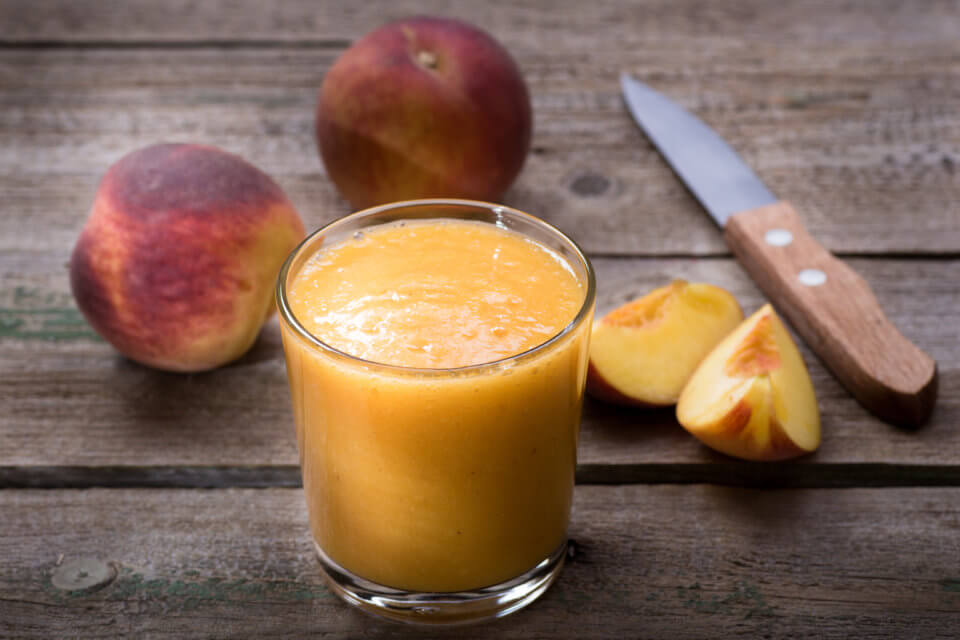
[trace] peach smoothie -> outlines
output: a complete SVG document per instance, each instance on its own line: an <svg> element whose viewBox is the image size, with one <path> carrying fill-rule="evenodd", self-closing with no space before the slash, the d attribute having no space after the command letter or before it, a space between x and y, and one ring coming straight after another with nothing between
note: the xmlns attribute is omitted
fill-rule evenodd
<svg viewBox="0 0 960 640"><path fill-rule="evenodd" d="M425 592L466 591L497 584L524 574L564 545L570 512L593 301L585 273L577 273L567 258L530 237L483 222L430 218L380 224L327 240L281 281L293 321L281 323L294 409L304 488L313 536L322 555L358 577L393 588Z"/></svg>

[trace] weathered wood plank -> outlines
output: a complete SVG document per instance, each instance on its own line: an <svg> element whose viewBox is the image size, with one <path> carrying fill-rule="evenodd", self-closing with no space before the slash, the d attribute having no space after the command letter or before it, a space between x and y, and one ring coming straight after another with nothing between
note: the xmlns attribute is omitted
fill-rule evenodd
<svg viewBox="0 0 960 640"><path fill-rule="evenodd" d="M468 629L470 637L559 638L688 637L865 638L954 638L960 606L960 540L960 489L754 491L704 486L676 487L577 487L571 534L578 552L551 590L537 604L500 622ZM406 638L410 629L373 620L341 604L322 585L309 539L302 496L298 489L200 491L180 490L0 491L0 557L0 636L21 638L301 636ZM118 577L98 591L84 594L57 590L51 582L57 563L90 557L114 565ZM418 632L423 637L460 638L465 630Z"/></svg>
<svg viewBox="0 0 960 640"><path fill-rule="evenodd" d="M73 307L65 274L6 275L0 301L0 406L0 480L9 485L65 486L74 481L82 485L103 483L182 486L215 484L206 468L225 468L223 484L289 484L296 481L296 454L281 347L275 322L269 325L250 354L231 366L206 374L187 376L155 372L121 358L106 344L93 337ZM956 288L957 261L857 259L851 263L871 282L893 321L908 336L940 361L941 397L931 423L917 432L903 431L880 422L859 407L802 345L822 409L824 437L820 452L795 464L746 465L710 452L678 427L670 411L629 410L588 402L580 448L582 482L689 481L820 486L929 484L932 478L955 484L960 480L960 430L960 343L955 326L943 320L960 307L960 289ZM760 306L763 298L742 270L730 259L597 259L600 314L675 277L715 283L731 290L748 312Z"/></svg>
<svg viewBox="0 0 960 640"><path fill-rule="evenodd" d="M811 232L831 250L849 253L960 253L960 171L960 66L953 42L890 42L887 32L865 32L852 41L828 39L807 49L727 38L706 38L695 49L678 46L683 34L625 43L614 50L588 51L555 32L558 47L545 47L543 39L562 27L518 23L504 30L531 84L536 123L532 155L506 201L549 219L573 234L590 252L609 255L727 254L720 235L626 114L618 92L617 73L629 69L701 115L743 154L779 196L797 203ZM254 48L0 50L0 190L11 195L0 206L7 220L18 220L20 211L42 211L38 226L52 226L51 212L79 226L100 176L109 164L131 149L162 140L187 140L215 144L244 155L278 178L313 227L349 211L326 178L314 146L312 126L315 90L340 48L274 49Z"/></svg>
<svg viewBox="0 0 960 640"><path fill-rule="evenodd" d="M235 366L203 377L166 376L131 365L95 340L68 297L64 264L104 167L131 148L164 139L193 139L239 151L278 177L312 228L347 211L324 176L312 142L312 97L325 69L350 39L413 5L284 3L265 10L259 3L174 2L107 8L98 3L5 3L0 9L7 44L0 54L0 337L1 397L9 411L0 420L0 465L8 478L23 478L31 467L62 470L61 478L104 478L88 470L126 464L133 482L176 476L184 483L201 482L212 468L237 470L234 482L289 482L296 466L276 331L269 330L252 354ZM953 37L958 16L950 4L929 5L924 11L891 5L881 12L873 3L695 6L686 2L565 4L548 13L533 6L417 5L420 11L451 10L490 29L515 53L530 81L538 122L533 155L508 201L559 224L595 254L682 255L726 254L719 234L626 116L616 89L619 70L635 71L695 110L737 146L779 194L802 204L810 228L828 247L850 253L950 253L960 252L960 176L954 171L960 140L960 74ZM874 464L912 465L909 477L920 483L924 464L944 475L957 473L950 452L958 416L957 335L944 320L957 309L956 260L920 262L856 260L901 328L942 362L941 403L932 425L917 434L901 433L868 417L814 361L810 364L825 415L825 447L811 460L836 471L833 481L789 466L784 483L862 481ZM590 404L585 418L581 478L597 481L664 478L721 481L727 460L712 455L678 430L668 412L641 414ZM602 310L678 275L729 286L751 308L760 302L754 287L729 260L599 261ZM768 474L736 466L730 475L765 480Z"/></svg>
<svg viewBox="0 0 960 640"><path fill-rule="evenodd" d="M589 49L618 47L622 43L667 38L671 35L712 39L743 38L773 41L782 39L819 42L850 41L885 38L893 44L954 39L958 4L954 1L937 1L916 5L890 0L860 0L839 4L826 0L770 4L762 0L751 0L707 6L695 0L649 0L629 2L600 0L586 4L572 1L552 3L548 10L536 2L493 0L480 6L468 0L403 0L387 2L346 3L305 0L279 0L266 4L252 0L208 0L198 3L187 0L135 0L112 6L93 0L75 0L66 4L53 0L6 0L0 7L0 24L4 24L3 40L8 43L38 43L241 42L278 42L319 43L356 37L388 20L419 13L456 16L501 33L521 29L542 33L542 41L558 47L565 44L549 37L560 32L577 44L589 44ZM601 29L605 37L601 38L588 25Z"/></svg>

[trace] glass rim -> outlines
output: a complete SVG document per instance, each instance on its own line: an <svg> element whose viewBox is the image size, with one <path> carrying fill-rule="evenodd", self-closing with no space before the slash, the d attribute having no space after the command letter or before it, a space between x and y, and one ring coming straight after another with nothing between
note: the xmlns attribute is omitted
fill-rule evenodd
<svg viewBox="0 0 960 640"><path fill-rule="evenodd" d="M310 233L293 249L285 260L277 278L275 297L279 316L298 336L314 346L334 357L367 367L397 374L428 376L467 374L500 368L507 364L534 358L562 340L585 321L593 306L596 293L596 280L594 270L586 254L576 242L555 226L537 217L509 206L477 200L445 198L430 198L411 200L397 201L364 209L339 218ZM470 207L489 211L497 215L508 213L526 221L566 243L580 261L586 274L586 289L581 307L571 321L552 337L524 351L492 361L456 367L411 367L380 362L359 357L338 349L315 336L302 325L288 304L286 281L293 263L316 237L334 232L340 226L361 218L367 218L383 212L401 208L445 205ZM518 231L521 235L530 236Z"/></svg>

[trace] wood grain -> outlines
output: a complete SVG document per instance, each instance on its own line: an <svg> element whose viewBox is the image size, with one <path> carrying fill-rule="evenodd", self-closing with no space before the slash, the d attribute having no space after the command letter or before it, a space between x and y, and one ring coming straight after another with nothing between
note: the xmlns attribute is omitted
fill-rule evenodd
<svg viewBox="0 0 960 640"><path fill-rule="evenodd" d="M6 275L7 292L0 293L0 324L7 332L0 340L0 432L0 475L11 487L32 479L43 486L63 486L63 482L190 486L210 486L219 468L226 484L282 485L296 482L296 452L278 328L271 322L252 351L237 363L211 373L189 376L162 373L128 362L91 334L73 307L65 274L47 275L45 266L40 274ZM819 453L795 463L769 466L741 464L708 451L678 427L671 411L628 410L588 401L580 445L581 481L687 481L828 486L912 483L929 484L933 476L954 484L960 479L960 466L955 453L960 444L960 345L957 333L944 325L943 316L960 307L960 292L955 285L958 261L859 259L850 262L872 284L882 305L902 331L941 362L942 398L930 424L914 434L888 426L866 413L799 342L817 392L823 419L823 443ZM714 283L731 291L749 313L765 300L740 267L730 259L597 259L598 313L602 314L675 278ZM61 467L60 481L54 471L42 467Z"/></svg>
<svg viewBox="0 0 960 640"><path fill-rule="evenodd" d="M0 9L0 438L0 638L100 637L409 637L409 629L377 623L340 603L321 585L306 526L281 349L275 324L268 325L253 350L236 364L205 375L161 374L126 361L92 333L69 297L65 264L104 170L126 152L160 140L209 143L240 153L277 178L312 229L349 211L326 177L313 144L313 105L324 71L354 39L390 19L417 13L457 16L489 30L514 54L529 84L535 113L533 152L506 201L561 226L594 256L601 314L676 277L726 286L752 312L764 297L730 256L721 235L626 114L617 86L619 72L631 72L700 116L732 144L778 196L796 202L810 232L828 249L843 254L866 279L896 326L940 362L941 398L929 424L915 433L893 428L868 415L802 345L823 413L824 443L814 456L781 465L748 464L711 453L682 431L669 411L632 411L587 401L577 483L650 483L577 486L572 531L578 554L543 600L505 621L468 629L470 637L576 638L944 638L955 637L960 610L960 431L960 330L952 320L960 306L960 49L960 1L906 3L894 0L705 3L695 0L561 2L441 0L347 2L230 0L71 0L2 0ZM108 586L90 593L59 592L51 582L58 565L83 557L112 563L118 575ZM783 487L884 487L880 489L753 490L673 483ZM421 637L463 638L459 631L417 633Z"/></svg>
<svg viewBox="0 0 960 640"><path fill-rule="evenodd" d="M865 408L891 423L909 427L919 427L929 418L937 398L937 366L934 360L901 334L886 316L866 280L822 247L806 230L792 204L782 201L759 208L736 213L725 224L724 237L743 267L837 378ZM805 271L823 276L823 282L804 283L801 277ZM785 236L783 246L767 241L767 233L778 233Z"/></svg>
<svg viewBox="0 0 960 640"><path fill-rule="evenodd" d="M960 489L813 490L780 492L706 487L577 487L571 533L577 552L551 590L535 605L502 621L465 630L417 632L418 637L537 638L711 637L842 638L952 638L960 612L960 574L955 559L960 556ZM0 491L0 558L0 635L13 638L172 637L409 637L407 628L378 622L347 607L323 588L309 538L302 495L298 489L194 491L158 490ZM98 591L88 594L59 591L50 582L58 564L89 557L115 565L118 578Z"/></svg>
<svg viewBox="0 0 960 640"><path fill-rule="evenodd" d="M630 71L701 116L733 145L778 195L801 205L810 232L828 248L842 253L956 255L960 252L960 123L960 73L951 37L960 25L960 12L891 10L892 19L870 4L853 4L800 21L797 7L696 8L687 4L609 5L595 11L570 4L557 13L504 5L489 11L458 4L456 10L490 28L515 54L530 84L536 121L532 155L506 201L558 224L596 255L726 255L720 234L626 114L616 81L620 71ZM325 70L346 44L323 33L359 34L405 6L340 9L301 1L270 11L247 4L248 14L205 3L173 3L170 11L143 2L115 12L97 6L6 3L18 31L30 25L46 38L107 38L136 42L142 18L159 40L176 39L173 24L211 39L250 20L242 34L277 39L240 46L33 48L0 48L0 189L11 195L0 206L6 221L22 210L39 210L68 222L57 233L80 226L101 173L125 152L156 141L177 140L216 144L243 155L277 177L312 227L349 211L326 180L312 138L314 96ZM316 46L284 45L284 27L301 18L297 33L317 33ZM767 25L779 28L776 39L761 33ZM120 20L129 26L113 33L108 26Z"/></svg>
<svg viewBox="0 0 960 640"><path fill-rule="evenodd" d="M892 0L858 0L838 5L830 0L778 3L775 7L762 0L705 5L695 0L647 0L628 2L600 0L590 3L562 2L545 11L541 3L492 0L480 6L469 0L403 0L359 3L317 2L310 0L278 0L267 5L255 0L207 0L201 4L187 0L133 0L111 7L95 0L74 0L67 5L55 0L6 0L0 7L0 22L5 23L4 41L13 44L50 43L140 44L144 42L195 43L288 42L312 44L353 39L388 20L419 13L455 16L481 25L497 33L530 32L529 37L557 47L586 45L589 50L621 48L621 44L678 37L707 39L696 51L703 56L711 41L741 38L752 41L853 42L883 39L893 45L954 39L957 2L935 0L920 7ZM559 30L568 30L569 42L550 39ZM610 37L600 38L588 26L603 30ZM674 51L681 56L694 52Z"/></svg>

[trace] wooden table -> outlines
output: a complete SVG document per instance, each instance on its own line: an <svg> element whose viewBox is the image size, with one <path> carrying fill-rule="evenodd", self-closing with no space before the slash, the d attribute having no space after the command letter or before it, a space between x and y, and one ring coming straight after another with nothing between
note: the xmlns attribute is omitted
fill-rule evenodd
<svg viewBox="0 0 960 640"><path fill-rule="evenodd" d="M505 202L544 217L572 234L592 255L598 274L601 313L677 276L725 286L751 311L763 297L726 250L719 233L628 117L618 92L617 74L629 70L699 114L736 147L778 195L796 203L813 234L865 276L900 329L940 361L940 402L929 425L913 433L879 422L859 407L804 347L823 415L823 444L815 456L782 464L747 464L712 453L679 429L670 411L628 411L590 402L585 409L572 531L576 552L557 584L536 605L501 622L430 637L543 638L706 637L943 638L960 636L960 169L960 2L704 2L656 0L645 2L373 2L136 0L130 2L3 0L0 4L0 636L4 638L248 636L399 637L410 630L372 620L339 602L323 587L308 536L282 355L275 320L243 360L207 375L172 375L146 369L121 358L89 329L72 302L65 264L106 166L128 151L159 140L211 143L241 154L277 178L312 229L349 211L324 174L312 140L313 100L325 70L352 40L388 19L416 13L452 14L487 28L514 54L530 83L536 122L532 153ZM89 572L87 591L59 588L79 565Z"/></svg>

